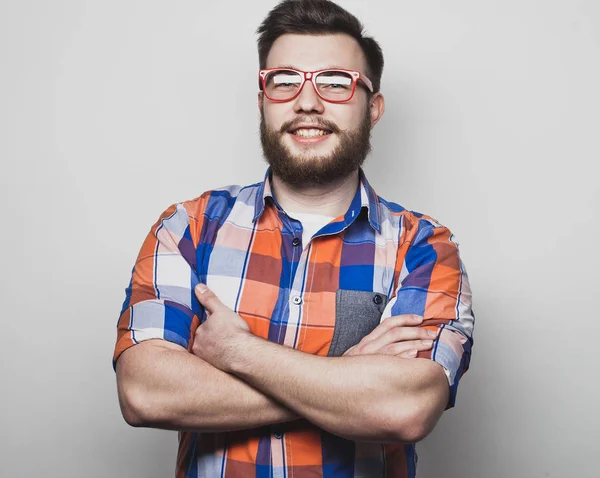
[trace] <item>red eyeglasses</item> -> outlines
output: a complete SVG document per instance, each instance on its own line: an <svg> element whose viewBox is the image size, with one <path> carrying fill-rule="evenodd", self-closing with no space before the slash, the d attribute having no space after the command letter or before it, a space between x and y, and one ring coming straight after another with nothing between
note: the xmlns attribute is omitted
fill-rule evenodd
<svg viewBox="0 0 600 478"><path fill-rule="evenodd" d="M276 102L284 102L291 101L299 95L306 81L311 81L315 90L319 97L328 102L335 103L341 103L349 101L355 93L357 81L361 81L372 93L373 88L370 80L359 72L354 70L334 69L321 70L310 72L299 70L283 68L259 70L259 86L269 100Z"/></svg>

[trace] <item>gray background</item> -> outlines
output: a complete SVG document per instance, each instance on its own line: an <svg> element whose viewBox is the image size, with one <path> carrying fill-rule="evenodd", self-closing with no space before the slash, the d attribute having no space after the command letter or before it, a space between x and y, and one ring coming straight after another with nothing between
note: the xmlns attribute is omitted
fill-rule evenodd
<svg viewBox="0 0 600 478"><path fill-rule="evenodd" d="M176 433L129 428L120 417L111 362L116 321L135 256L150 226L169 204L194 197L213 186L260 181L265 169L258 140L257 65L254 30L274 3L270 0L229 2L104 0L0 0L0 191L2 203L0 277L2 345L0 349L0 477L173 477ZM446 413L433 434L420 445L419 477L473 478L598 477L597 455L600 450L599 397L596 343L600 329L598 317L599 158L600 4L595 0L444 0L382 1L339 1L360 17L383 46L387 64L382 83L388 110L374 132L374 151L365 169L380 195L432 216L451 228L460 241L473 286L477 316L476 343L471 369L462 381L456 408ZM214 74L224 70L218 95Z"/></svg>

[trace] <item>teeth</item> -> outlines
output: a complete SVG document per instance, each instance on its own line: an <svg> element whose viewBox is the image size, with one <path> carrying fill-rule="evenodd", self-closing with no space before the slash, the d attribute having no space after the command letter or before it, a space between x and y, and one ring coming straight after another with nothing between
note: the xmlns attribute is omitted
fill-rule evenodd
<svg viewBox="0 0 600 478"><path fill-rule="evenodd" d="M294 132L295 135L308 138L312 137L323 136L328 134L326 131L318 129L299 129Z"/></svg>

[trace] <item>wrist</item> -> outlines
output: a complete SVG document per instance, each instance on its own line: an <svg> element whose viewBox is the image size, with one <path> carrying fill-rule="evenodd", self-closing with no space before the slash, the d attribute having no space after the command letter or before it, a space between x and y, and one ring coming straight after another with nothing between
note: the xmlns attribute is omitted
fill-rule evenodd
<svg viewBox="0 0 600 478"><path fill-rule="evenodd" d="M256 354L256 348L265 341L249 332L243 331L231 342L228 360L228 368L227 372L239 376L243 375L247 370L252 368L252 359Z"/></svg>

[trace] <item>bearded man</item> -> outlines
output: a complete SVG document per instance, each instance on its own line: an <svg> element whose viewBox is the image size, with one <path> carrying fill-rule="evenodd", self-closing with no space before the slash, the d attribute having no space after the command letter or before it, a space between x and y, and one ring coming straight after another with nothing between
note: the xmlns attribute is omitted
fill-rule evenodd
<svg viewBox="0 0 600 478"><path fill-rule="evenodd" d="M384 99L380 91L383 52L354 16L329 0L285 0L271 11L260 27L258 45L260 62L258 104L261 114L261 142L269 168L262 183L205 192L198 198L172 206L161 216L144 242L134 268L119 322L114 358L121 407L125 420L132 425L180 431L176 477L415 477L415 443L430 433L444 410L454 405L459 380L469 365L474 321L468 280L452 233L433 219L377 197L360 167L370 151L370 132L384 114Z"/></svg>

